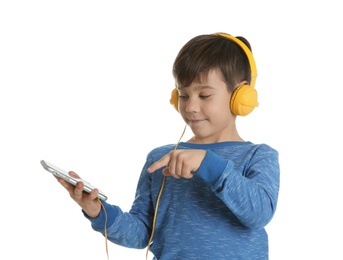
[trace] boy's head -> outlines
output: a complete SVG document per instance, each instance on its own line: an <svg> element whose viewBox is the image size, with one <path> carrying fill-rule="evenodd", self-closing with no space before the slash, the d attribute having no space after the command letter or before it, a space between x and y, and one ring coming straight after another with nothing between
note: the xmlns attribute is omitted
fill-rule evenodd
<svg viewBox="0 0 343 260"><path fill-rule="evenodd" d="M254 89L255 79L257 73L249 42L244 37L235 37L222 33L204 35L196 36L185 44L178 53L173 66L173 74L177 89L189 86L193 82L201 82L204 77L206 78L210 70L217 69L222 73L223 80L226 84L229 93L235 93L231 96L238 98L241 103L241 95L245 100L247 96L249 101L243 100L243 105L243 109L240 102L237 107L232 99L232 109L234 114L243 115L249 114L258 104L256 90ZM175 88L171 102L177 110L178 93ZM247 82L250 86L244 85L245 89L239 90L241 82Z"/></svg>

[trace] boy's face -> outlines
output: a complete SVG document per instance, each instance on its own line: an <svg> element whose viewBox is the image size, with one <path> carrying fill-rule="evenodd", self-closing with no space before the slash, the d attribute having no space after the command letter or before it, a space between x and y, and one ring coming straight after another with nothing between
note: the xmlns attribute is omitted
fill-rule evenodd
<svg viewBox="0 0 343 260"><path fill-rule="evenodd" d="M236 117L231 113L230 106L231 93L228 92L226 84L222 79L222 73L218 70L210 70L207 77L203 77L201 82L193 82L190 86L179 89L179 111L183 119L192 130L194 134L194 136L191 141L197 143L211 143L227 141L241 141L236 130L235 121Z"/></svg>

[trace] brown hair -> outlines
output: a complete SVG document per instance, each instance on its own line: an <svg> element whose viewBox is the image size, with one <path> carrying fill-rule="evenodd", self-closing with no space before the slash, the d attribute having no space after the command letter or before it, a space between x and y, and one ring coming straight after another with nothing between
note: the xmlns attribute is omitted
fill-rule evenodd
<svg viewBox="0 0 343 260"><path fill-rule="evenodd" d="M193 38L184 45L179 52L174 62L173 69L173 74L177 87L187 87L194 81L201 82L202 78L207 76L210 70L215 69L219 69L222 73L224 82L226 82L229 92L233 92L234 88L242 81L245 80L250 83L251 78L251 74L249 61L243 49L236 43L222 36L212 34L210 35L200 35ZM243 37L235 37L237 38L245 43L251 51L251 47L248 41Z"/></svg>

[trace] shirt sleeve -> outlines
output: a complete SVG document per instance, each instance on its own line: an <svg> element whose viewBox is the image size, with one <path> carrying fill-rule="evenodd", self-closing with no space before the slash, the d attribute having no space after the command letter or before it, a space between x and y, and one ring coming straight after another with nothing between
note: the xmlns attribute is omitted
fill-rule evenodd
<svg viewBox="0 0 343 260"><path fill-rule="evenodd" d="M210 184L214 193L218 196L233 213L238 218L241 223L250 228L262 228L266 226L272 218L275 212L277 203L279 188L279 174L280 174L277 151L266 145L260 145L256 150L252 152L250 157L246 161L243 168L237 168L234 161L221 157L209 150L208 151L201 165L196 173Z"/></svg>
<svg viewBox="0 0 343 260"><path fill-rule="evenodd" d="M119 206L109 204L104 201L102 203L104 207L97 218L91 218L84 212L84 216L90 221L93 229L105 235L105 222L106 224L106 231L108 240L118 245L130 248L144 249L147 246L151 232L150 224L153 216L153 209L151 209L151 202L149 190L150 180L149 175L146 171L146 164L139 179L136 191L136 197L131 209L129 212L123 212Z"/></svg>

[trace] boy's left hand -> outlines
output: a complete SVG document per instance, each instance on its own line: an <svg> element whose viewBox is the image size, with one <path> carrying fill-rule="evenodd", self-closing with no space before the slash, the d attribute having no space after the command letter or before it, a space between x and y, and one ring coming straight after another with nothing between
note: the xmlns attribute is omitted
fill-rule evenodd
<svg viewBox="0 0 343 260"><path fill-rule="evenodd" d="M188 149L186 150L174 150L170 152L164 156L158 161L152 164L147 170L150 173L152 173L158 169L165 166L166 167L163 171L164 176L172 176L175 178L186 178L188 179L193 177L193 173L197 171L201 164L206 154L206 150L197 150L199 149L193 150Z"/></svg>

